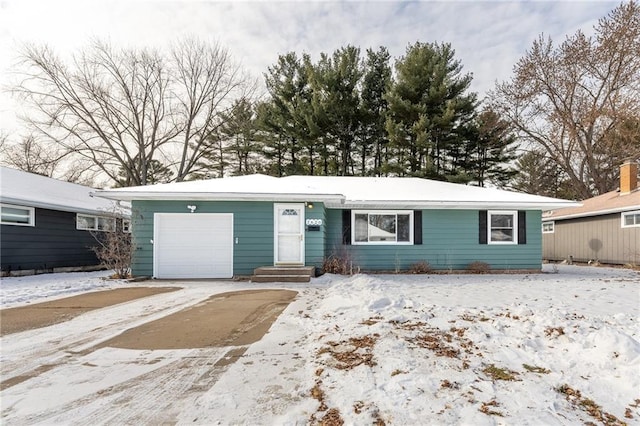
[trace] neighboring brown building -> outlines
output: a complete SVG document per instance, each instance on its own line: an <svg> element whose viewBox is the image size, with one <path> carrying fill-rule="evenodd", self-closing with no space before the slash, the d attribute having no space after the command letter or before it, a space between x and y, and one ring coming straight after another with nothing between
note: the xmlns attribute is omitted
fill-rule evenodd
<svg viewBox="0 0 640 426"><path fill-rule="evenodd" d="M620 167L620 189L582 201L582 206L562 209L544 213L542 219L543 245L543 259L554 261L571 260L580 262L597 261L603 263L640 265L640 190L638 186L638 161L628 161Z"/></svg>

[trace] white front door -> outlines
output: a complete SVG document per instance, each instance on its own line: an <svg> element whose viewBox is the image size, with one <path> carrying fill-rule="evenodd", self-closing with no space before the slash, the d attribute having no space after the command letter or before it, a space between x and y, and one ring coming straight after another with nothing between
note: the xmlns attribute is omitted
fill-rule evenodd
<svg viewBox="0 0 640 426"><path fill-rule="evenodd" d="M274 249L275 257L274 261L275 265L304 265L304 204L274 204Z"/></svg>

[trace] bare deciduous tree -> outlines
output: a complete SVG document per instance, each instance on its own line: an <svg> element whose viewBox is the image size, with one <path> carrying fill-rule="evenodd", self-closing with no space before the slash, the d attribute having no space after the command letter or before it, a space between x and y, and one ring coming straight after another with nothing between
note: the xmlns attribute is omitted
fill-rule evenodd
<svg viewBox="0 0 640 426"><path fill-rule="evenodd" d="M586 198L615 189L618 166L624 158L640 156L640 133L637 118L640 114L640 6L635 0L621 4L596 24L594 37L587 37L580 30L556 47L548 37L540 36L522 59L515 65L514 76L510 81L499 84L490 95L492 106L511 122L523 140L529 143L531 149L540 148L568 178L578 198Z"/></svg>
<svg viewBox="0 0 640 426"><path fill-rule="evenodd" d="M46 143L31 135L16 143L11 143L8 137L0 137L0 163L6 166L31 173L59 179L88 186L94 186L99 179L96 172L91 170L93 164L84 158L72 158L72 153L64 150L55 143Z"/></svg>
<svg viewBox="0 0 640 426"><path fill-rule="evenodd" d="M41 143L33 136L29 136L24 138L18 143L11 144L6 136L0 137L0 150L2 153L2 163L7 166L28 172L38 174L49 177L53 177L55 172L65 155L61 153L54 147L45 146Z"/></svg>
<svg viewBox="0 0 640 426"><path fill-rule="evenodd" d="M153 159L173 169L176 180L181 181L192 171L206 146L207 137L220 123L222 115L231 105L235 95L241 96L246 89L248 80L232 62L228 51L217 44L211 44L192 38L175 43L169 55L149 49L117 49L107 43L97 40L65 62L46 46L27 45L22 51L22 83L13 90L26 100L34 112L25 118L32 127L60 146L64 152L85 158L114 181L118 181L118 174L124 172L128 181L135 186L148 183L148 166Z"/></svg>

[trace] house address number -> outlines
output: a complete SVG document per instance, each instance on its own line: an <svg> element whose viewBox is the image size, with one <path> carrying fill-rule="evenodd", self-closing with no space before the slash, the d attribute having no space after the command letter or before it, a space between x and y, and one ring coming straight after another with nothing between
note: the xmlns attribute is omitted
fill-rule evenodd
<svg viewBox="0 0 640 426"><path fill-rule="evenodd" d="M323 221L321 220L323 219L306 219L305 224L308 226L321 226Z"/></svg>

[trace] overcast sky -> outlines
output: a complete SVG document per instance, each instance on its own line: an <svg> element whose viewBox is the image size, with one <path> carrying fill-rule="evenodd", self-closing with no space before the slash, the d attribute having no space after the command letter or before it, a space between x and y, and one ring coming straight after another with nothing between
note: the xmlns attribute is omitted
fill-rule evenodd
<svg viewBox="0 0 640 426"><path fill-rule="evenodd" d="M483 2L459 1L437 2L324 2L320 1L278 2L168 1L36 0L0 0L0 84L9 84L19 45L25 42L45 42L61 53L71 52L83 47L91 37L109 38L116 45L146 45L162 48L180 36L193 35L221 42L245 68L259 78L268 67L276 62L278 55L291 51L310 53L315 60L321 52L331 52L350 43L363 49L385 45L395 59L400 57L408 45L415 42L451 42L466 71L473 74L472 89L482 96L499 80L509 79L513 66L541 32L558 42L580 29L590 35L596 22L616 6L617 2L592 1L588 2ZM0 95L0 130L15 137L22 130L14 111L21 107L3 91Z"/></svg>

